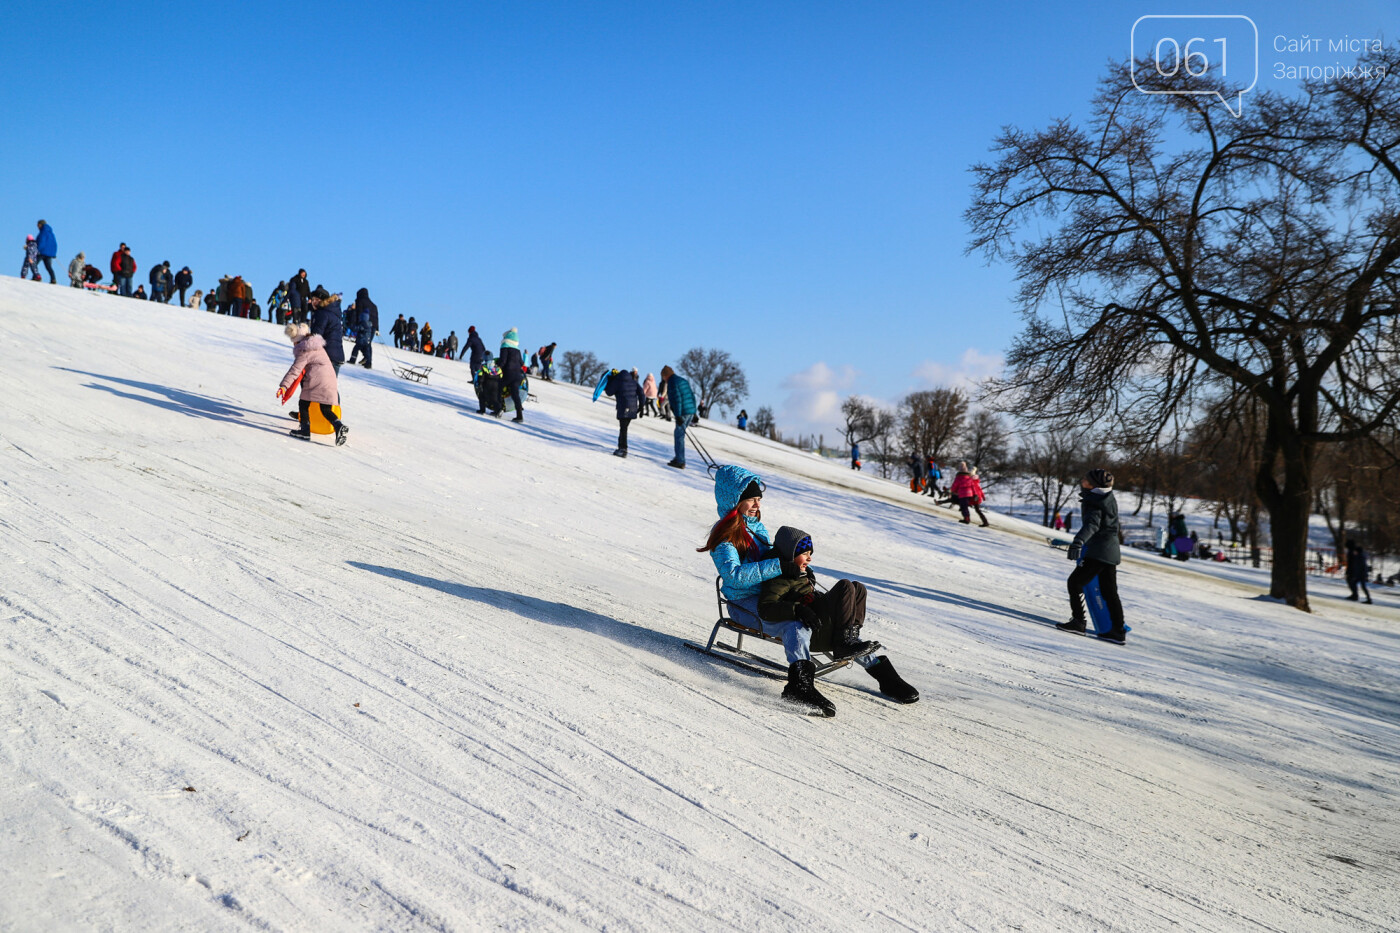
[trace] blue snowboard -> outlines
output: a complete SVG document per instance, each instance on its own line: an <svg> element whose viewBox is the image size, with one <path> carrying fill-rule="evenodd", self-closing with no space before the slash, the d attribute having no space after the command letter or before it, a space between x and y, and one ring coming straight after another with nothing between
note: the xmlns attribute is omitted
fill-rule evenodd
<svg viewBox="0 0 1400 933"><path fill-rule="evenodd" d="M1088 611L1090 621L1096 634L1102 634L1111 630L1112 624L1109 611L1100 589L1099 581L1097 575L1084 586L1084 596ZM1131 631L1131 627L1124 625L1124 633Z"/></svg>
<svg viewBox="0 0 1400 933"><path fill-rule="evenodd" d="M605 390L607 381L612 372L616 370L605 370L600 377L593 393L592 401L596 402L601 396Z"/></svg>

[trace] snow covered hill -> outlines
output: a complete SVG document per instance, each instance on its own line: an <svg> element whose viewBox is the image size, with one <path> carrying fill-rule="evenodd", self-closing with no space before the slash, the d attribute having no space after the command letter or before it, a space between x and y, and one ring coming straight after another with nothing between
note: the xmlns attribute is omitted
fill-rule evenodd
<svg viewBox="0 0 1400 933"><path fill-rule="evenodd" d="M463 365L439 361L427 387L393 378L384 347L374 370L341 374L348 445L294 442L273 391L291 356L278 327L2 278L0 502L0 698L8 712L0 752L0 930L1201 930L1380 931L1400 928L1395 886L1400 846L1400 611L1320 599L1309 617L1259 599L1243 584L1132 561L1121 578L1132 635L1124 648L1059 633L1066 559L1031 528L967 528L886 483L725 428L701 432L710 452L763 473L767 525L798 524L814 536L819 574L861 579L872 589L870 628L924 699L899 708L859 669L834 676L835 720L812 720L776 699L780 685L684 649L714 621L713 568L697 548L716 514L707 474L668 470L669 425L637 421L629 460L613 458L613 410L570 385L538 385L523 427L476 416Z"/></svg>

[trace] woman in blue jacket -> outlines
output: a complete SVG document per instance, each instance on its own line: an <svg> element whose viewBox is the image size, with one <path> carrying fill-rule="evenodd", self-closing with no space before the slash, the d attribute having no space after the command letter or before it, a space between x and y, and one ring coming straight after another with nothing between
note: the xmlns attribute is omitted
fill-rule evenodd
<svg viewBox="0 0 1400 933"><path fill-rule="evenodd" d="M720 519L712 527L706 544L696 550L709 552L721 580L721 590L728 601L730 614L736 622L782 639L789 668L789 684L783 695L790 695L802 668L813 665L810 648L812 632L798 620L767 622L758 617L758 600L763 581L779 577L783 572L780 559L772 549L772 539L761 519L760 502L764 487L758 475L738 465L724 465L717 470L715 481L715 499ZM867 655L853 659L876 679L882 693L902 703L913 703L920 697L917 690L902 680L887 657Z"/></svg>

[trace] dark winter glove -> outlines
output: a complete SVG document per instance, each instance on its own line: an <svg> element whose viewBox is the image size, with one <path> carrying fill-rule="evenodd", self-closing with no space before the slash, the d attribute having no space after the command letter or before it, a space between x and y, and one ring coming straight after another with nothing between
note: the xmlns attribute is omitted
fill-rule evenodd
<svg viewBox="0 0 1400 933"><path fill-rule="evenodd" d="M811 629L815 629L819 621L817 614L810 606L803 604L797 604L794 609L794 614L797 619L806 628Z"/></svg>
<svg viewBox="0 0 1400 933"><path fill-rule="evenodd" d="M1068 549L1068 559L1075 562L1078 562L1081 552L1081 546L1076 544L1071 544Z"/></svg>

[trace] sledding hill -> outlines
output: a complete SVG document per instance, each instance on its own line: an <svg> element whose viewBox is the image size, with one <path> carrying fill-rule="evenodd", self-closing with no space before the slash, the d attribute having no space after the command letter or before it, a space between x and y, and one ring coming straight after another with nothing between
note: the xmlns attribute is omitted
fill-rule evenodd
<svg viewBox="0 0 1400 933"><path fill-rule="evenodd" d="M669 471L666 425L637 422L629 460L614 459L612 408L569 386L539 384L524 427L475 416L462 366L443 362L425 388L392 377L384 347L374 372L343 371L347 446L293 441L273 390L291 355L278 327L0 278L3 617L2 698L11 722L0 738L0 929L553 930L1392 930L1400 926L1395 896L1400 663L1394 612L1364 615L1330 602L1310 618L1249 597L1238 586L1131 565L1121 577L1132 635L1125 649L1062 634L1064 554L1033 538L962 526L899 501L878 481L726 429L702 433L712 454L754 465L767 477L766 524L798 524L814 536L819 574L857 577L871 586L871 626L923 701L896 708L861 670L835 675L836 720L812 720L777 700L779 685L683 649L714 620L712 565L695 550L716 514L706 473Z"/></svg>

